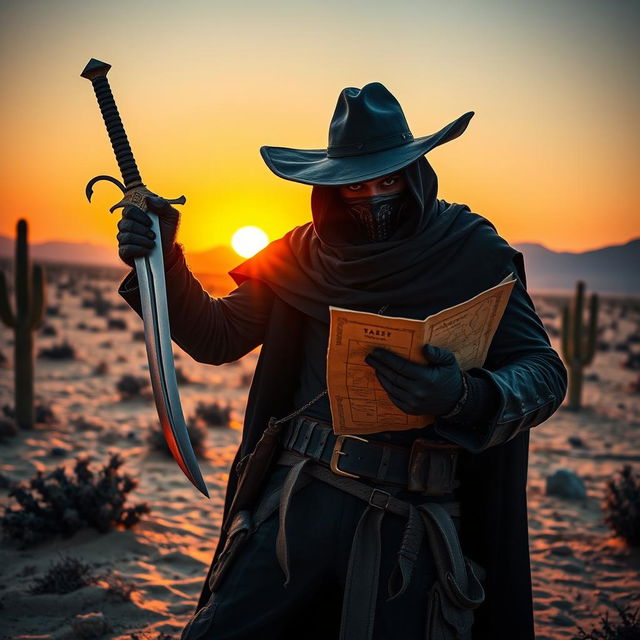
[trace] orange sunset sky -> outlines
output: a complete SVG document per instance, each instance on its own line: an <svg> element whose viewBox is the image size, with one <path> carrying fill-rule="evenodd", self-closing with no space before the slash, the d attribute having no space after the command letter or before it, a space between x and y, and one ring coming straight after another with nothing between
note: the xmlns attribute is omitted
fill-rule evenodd
<svg viewBox="0 0 640 640"><path fill-rule="evenodd" d="M304 148L326 148L328 126L340 89L380 80L400 100L414 136L429 135L470 109L477 112L464 135L428 155L439 177L439 197L466 204L492 221L510 243L533 241L558 250L580 251L625 242L640 235L638 162L640 105L637 67L640 5L636 2L579 0L445 2L406 0L376 4L363 0L300 0L220 2L2 0L0 20L1 153L0 234L13 236L17 218L28 217L31 241L65 240L116 246L117 215L107 211L121 196L114 186L100 182L90 205L83 194L86 182L98 173L120 177L90 83L79 75L91 56L113 65L108 77L144 182L166 198L186 195L179 238L189 252L229 243L233 231L248 224L263 228L272 240L310 219L310 187L279 179L264 165L258 150L264 144Z"/></svg>

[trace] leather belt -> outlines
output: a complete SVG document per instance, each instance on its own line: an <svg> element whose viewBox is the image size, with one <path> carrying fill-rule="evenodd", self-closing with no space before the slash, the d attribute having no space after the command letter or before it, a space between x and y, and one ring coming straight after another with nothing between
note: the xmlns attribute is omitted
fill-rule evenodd
<svg viewBox="0 0 640 640"><path fill-rule="evenodd" d="M284 448L301 454L329 467L334 474L354 478L360 478L421 492L427 495L441 495L452 493L460 484L456 473L459 445L418 439L410 446L381 443L354 435L336 435L329 424L304 416L299 416L289 422L284 431L282 442Z"/></svg>

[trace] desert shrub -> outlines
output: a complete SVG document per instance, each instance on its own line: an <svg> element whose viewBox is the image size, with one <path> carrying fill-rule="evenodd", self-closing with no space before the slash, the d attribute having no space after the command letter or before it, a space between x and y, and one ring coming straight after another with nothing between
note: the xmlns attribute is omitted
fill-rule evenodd
<svg viewBox="0 0 640 640"><path fill-rule="evenodd" d="M56 360L71 359L75 358L75 348L65 340L62 343L53 345L49 348L44 347L39 350L38 357Z"/></svg>
<svg viewBox="0 0 640 640"><path fill-rule="evenodd" d="M42 424L53 424L57 423L57 418L51 406L40 402L35 405L35 423ZM14 420L16 416L14 408L8 405L3 405L2 411L5 416Z"/></svg>
<svg viewBox="0 0 640 640"><path fill-rule="evenodd" d="M92 371L92 375L97 376L101 376L107 374L109 371L109 366L106 361L102 360L94 367Z"/></svg>
<svg viewBox="0 0 640 640"><path fill-rule="evenodd" d="M77 415L70 418L70 422L78 431L103 431L105 427L104 423L98 418L94 416Z"/></svg>
<svg viewBox="0 0 640 640"><path fill-rule="evenodd" d="M630 369L634 371L640 371L640 353L636 353L630 352L626 360L622 363L624 367Z"/></svg>
<svg viewBox="0 0 640 640"><path fill-rule="evenodd" d="M37 578L31 585L29 589L30 593L35 594L67 594L89 585L95 583L96 579L93 567L77 558L67 556L63 556L58 560L53 562L49 567L45 574Z"/></svg>
<svg viewBox="0 0 640 640"><path fill-rule="evenodd" d="M53 424L57 422L57 418L51 406L51 405L40 403L38 403L35 408L35 422L39 424Z"/></svg>
<svg viewBox="0 0 640 640"><path fill-rule="evenodd" d="M630 382L626 390L630 393L640 393L640 374L639 374L636 379Z"/></svg>
<svg viewBox="0 0 640 640"><path fill-rule="evenodd" d="M50 324L46 324L41 327L40 331L41 335L46 336L57 336L57 332L56 327Z"/></svg>
<svg viewBox="0 0 640 640"><path fill-rule="evenodd" d="M113 330L127 330L127 324L125 320L120 318L108 318L107 323L107 328Z"/></svg>
<svg viewBox="0 0 640 640"><path fill-rule="evenodd" d="M184 371L181 367L176 367L175 370L177 382L178 384L182 384L184 385L193 383L193 381Z"/></svg>
<svg viewBox="0 0 640 640"><path fill-rule="evenodd" d="M46 315L49 316L59 316L59 306L52 305L48 305L46 309Z"/></svg>
<svg viewBox="0 0 640 640"><path fill-rule="evenodd" d="M68 475L62 465L46 475L39 471L28 483L12 485L8 494L18 502L17 508L7 507L0 521L5 537L26 546L58 534L69 536L86 527L91 527L103 533L119 525L130 527L139 521L141 515L150 512L147 503L126 505L127 496L137 485L137 481L127 474L118 472L124 461L118 454L112 454L107 462L96 473L89 468L90 462L87 458L77 458L72 474Z"/></svg>
<svg viewBox="0 0 640 640"><path fill-rule="evenodd" d="M13 418L9 417L0 417L0 442L7 438L10 438L18 434L19 430L18 426L16 422Z"/></svg>
<svg viewBox="0 0 640 640"><path fill-rule="evenodd" d="M116 384L116 388L120 392L122 399L133 397L142 394L143 389L149 386L149 381L146 377L131 375L133 374L124 374Z"/></svg>
<svg viewBox="0 0 640 640"><path fill-rule="evenodd" d="M163 631L141 631L136 631L130 634L130 640L174 640L174 636L170 635Z"/></svg>
<svg viewBox="0 0 640 640"><path fill-rule="evenodd" d="M206 450L206 428L200 420L189 419L186 424L189 438L193 449L196 456L200 458L204 457ZM151 449L162 452L170 456L172 456L163 434L162 430L157 427L149 431L148 439L148 443Z"/></svg>
<svg viewBox="0 0 640 640"><path fill-rule="evenodd" d="M82 308L90 308L94 309L96 315L100 317L106 317L112 308L112 304L108 300L104 298L101 291L97 288L92 288L93 292L93 296L82 299Z"/></svg>
<svg viewBox="0 0 640 640"><path fill-rule="evenodd" d="M120 574L110 571L98 577L101 582L105 583L107 590L107 594L123 602L126 602L131 600L132 593L136 590L136 586L130 581L126 579Z"/></svg>
<svg viewBox="0 0 640 640"><path fill-rule="evenodd" d="M239 383L240 387L249 387L251 384L253 377L253 373L244 372L240 377Z"/></svg>
<svg viewBox="0 0 640 640"><path fill-rule="evenodd" d="M8 489L13 483L12 479L8 476L0 472L0 489Z"/></svg>
<svg viewBox="0 0 640 640"><path fill-rule="evenodd" d="M610 623L608 617L610 612L606 611L600 618L601 628L593 627L591 631L587 632L578 624L576 625L579 630L579 634L574 637L574 640L637 640L640 636L640 619L638 615L640 608L632 612L629 606L620 607L614 603L620 617L620 621L614 624Z"/></svg>
<svg viewBox="0 0 640 640"><path fill-rule="evenodd" d="M622 537L632 546L640 546L640 478L634 474L630 465L625 465L619 475L619 480L615 477L607 481L603 507L605 514L605 521L611 528L615 532Z"/></svg>
<svg viewBox="0 0 640 640"><path fill-rule="evenodd" d="M137 330L132 333L132 340L135 341L139 341L144 342L145 340L145 335L144 330Z"/></svg>
<svg viewBox="0 0 640 640"><path fill-rule="evenodd" d="M210 403L199 402L195 411L195 417L201 419L207 426L229 426L230 422L231 408L228 404L225 408L215 400L214 402Z"/></svg>

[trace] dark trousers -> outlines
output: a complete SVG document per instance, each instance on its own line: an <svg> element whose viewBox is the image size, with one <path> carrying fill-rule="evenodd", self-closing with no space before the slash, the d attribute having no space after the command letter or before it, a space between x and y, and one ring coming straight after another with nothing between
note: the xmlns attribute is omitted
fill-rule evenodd
<svg viewBox="0 0 640 640"><path fill-rule="evenodd" d="M282 586L285 578L276 558L276 538L279 524L277 511L261 524L247 540L216 592L183 631L182 640L221 640L338 638L343 594L351 546L358 521L367 504L363 501L319 480L313 479L292 496L287 516L287 541L291 578L287 587ZM374 629L375 640L424 640L425 610L428 590L435 580L435 569L426 541L422 544L409 589L392 601L387 603L389 577L394 567L406 519L387 511L382 522L382 554ZM277 466L270 476L264 495L279 489L290 467ZM418 494L392 489L393 494L417 505L428 500ZM389 487L368 483L388 490Z"/></svg>

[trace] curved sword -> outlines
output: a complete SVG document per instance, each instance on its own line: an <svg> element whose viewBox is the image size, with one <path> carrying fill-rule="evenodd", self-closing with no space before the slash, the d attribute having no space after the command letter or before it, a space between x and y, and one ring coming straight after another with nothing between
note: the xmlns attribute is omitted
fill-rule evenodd
<svg viewBox="0 0 640 640"><path fill-rule="evenodd" d="M124 193L123 197L110 211L130 205L134 205L146 212L150 216L157 241L149 256L135 258L135 268L139 284L147 354L154 398L163 433L173 457L192 484L205 495L209 495L190 441L180 401L172 352L162 249L159 241L161 237L158 215L147 208L146 197L154 194L143 184L134 158L106 76L111 66L92 58L80 75L85 78L91 80L124 183L112 177L102 175L94 178L87 184L86 193L89 202L93 193L93 185L100 180L107 180L117 185ZM182 197L167 201L173 204L184 204L186 198Z"/></svg>

